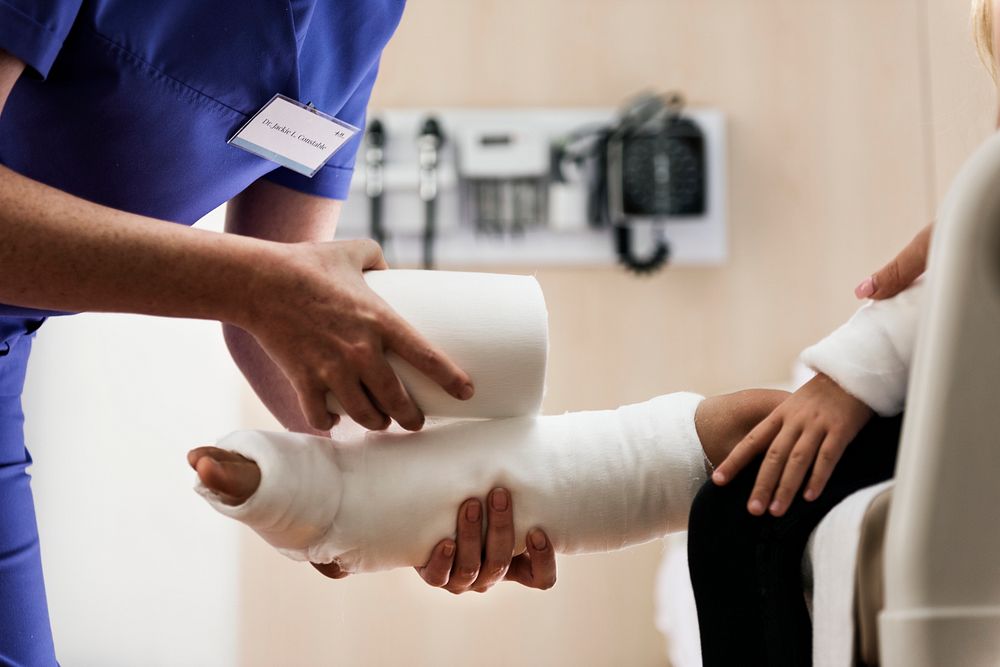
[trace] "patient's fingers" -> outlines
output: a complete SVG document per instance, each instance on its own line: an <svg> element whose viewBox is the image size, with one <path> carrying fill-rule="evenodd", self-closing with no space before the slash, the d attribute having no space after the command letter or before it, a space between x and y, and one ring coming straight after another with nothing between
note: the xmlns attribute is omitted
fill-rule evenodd
<svg viewBox="0 0 1000 667"><path fill-rule="evenodd" d="M764 514L770 502L772 494L779 480L790 452L801 433L800 429L791 425L785 425L768 449L761 466L747 506L750 513L756 516Z"/></svg>
<svg viewBox="0 0 1000 667"><path fill-rule="evenodd" d="M455 550L455 542L450 539L444 539L436 545L427 563L422 567L414 568L425 582L431 586L440 588L445 586L448 582L454 562Z"/></svg>
<svg viewBox="0 0 1000 667"><path fill-rule="evenodd" d="M555 553L550 541L542 529L537 528L530 530L527 539L527 552L513 559L505 577L506 581L513 581L525 586L542 590L546 590L554 586L556 579L556 568Z"/></svg>
<svg viewBox="0 0 1000 667"><path fill-rule="evenodd" d="M236 453L213 447L201 447L189 452L188 457L189 464L195 469L202 483L206 487L217 494L223 503L229 505L239 505L251 497L257 489L261 479L260 470L255 462Z"/></svg>
<svg viewBox="0 0 1000 667"><path fill-rule="evenodd" d="M749 432L736 446L724 461L717 468L713 474L712 479L716 484L723 485L731 480L757 456L768 447L781 430L782 419L773 413Z"/></svg>
<svg viewBox="0 0 1000 667"><path fill-rule="evenodd" d="M822 492L830 478L848 443L842 435L836 432L830 432L820 446L813 472L807 485L805 496L806 500L811 501L818 497Z"/></svg>
<svg viewBox="0 0 1000 667"><path fill-rule="evenodd" d="M487 534L485 554L478 576L471 588L478 592L484 592L503 579L510 565L515 544L512 504L510 495L507 489L499 488L493 490L487 500Z"/></svg>
<svg viewBox="0 0 1000 667"><path fill-rule="evenodd" d="M453 593L460 593L466 591L476 579L479 573L482 554L482 523L483 519L481 502L477 499L470 499L461 505L457 529L457 551L453 568L446 589Z"/></svg>
<svg viewBox="0 0 1000 667"><path fill-rule="evenodd" d="M791 452L789 456L769 510L772 515L780 517L791 504L816 456L816 452L823 440L824 430L813 428L802 433Z"/></svg>

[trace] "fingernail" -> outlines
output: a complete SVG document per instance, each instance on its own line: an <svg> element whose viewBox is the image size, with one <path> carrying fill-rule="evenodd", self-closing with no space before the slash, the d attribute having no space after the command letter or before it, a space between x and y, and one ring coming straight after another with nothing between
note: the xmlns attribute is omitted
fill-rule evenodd
<svg viewBox="0 0 1000 667"><path fill-rule="evenodd" d="M862 281L855 289L855 294L857 298L862 299L871 297L876 291L874 276L869 276Z"/></svg>
<svg viewBox="0 0 1000 667"><path fill-rule="evenodd" d="M505 511L508 507L508 495L505 489L496 489L491 496L491 505L495 511Z"/></svg>
<svg viewBox="0 0 1000 667"><path fill-rule="evenodd" d="M725 483L726 479L725 474L719 471L715 471L712 476L713 481L717 484L721 484Z"/></svg>
<svg viewBox="0 0 1000 667"><path fill-rule="evenodd" d="M804 499L807 501L813 501L816 496L815 492L811 489L807 489L803 495Z"/></svg>
<svg viewBox="0 0 1000 667"><path fill-rule="evenodd" d="M467 521L471 522L475 522L479 521L481 509L478 501L473 501L467 506L466 511L466 517Z"/></svg>
<svg viewBox="0 0 1000 667"><path fill-rule="evenodd" d="M455 548L455 544L452 542L446 542L442 549L442 552L445 557L450 557L453 555Z"/></svg>
<svg viewBox="0 0 1000 667"><path fill-rule="evenodd" d="M465 384L461 390L460 394L461 400L467 400L473 397L475 392L472 384Z"/></svg>
<svg viewBox="0 0 1000 667"><path fill-rule="evenodd" d="M539 551L546 548L547 542L544 534L539 529L531 532L529 539L534 549Z"/></svg>
<svg viewBox="0 0 1000 667"><path fill-rule="evenodd" d="M758 500L752 500L748 506L749 511L753 514L760 514L764 511L763 503Z"/></svg>
<svg viewBox="0 0 1000 667"><path fill-rule="evenodd" d="M769 510L772 514L776 514L780 512L782 507L781 502L775 501L770 505Z"/></svg>

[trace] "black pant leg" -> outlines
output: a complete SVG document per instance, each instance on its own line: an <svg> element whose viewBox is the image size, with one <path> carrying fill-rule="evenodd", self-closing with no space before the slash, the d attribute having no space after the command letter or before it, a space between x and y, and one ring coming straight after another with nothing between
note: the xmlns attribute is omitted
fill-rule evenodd
<svg viewBox="0 0 1000 667"><path fill-rule="evenodd" d="M724 487L717 486L710 481L703 486L693 502L689 518L688 547L689 568L697 606L703 665L707 667L739 665L749 667L765 667L767 663L764 623L760 608L758 576L754 550L764 523L747 512L746 506L760 462L756 462Z"/></svg>
<svg viewBox="0 0 1000 667"><path fill-rule="evenodd" d="M783 517L752 517L745 508L760 465L759 459L722 490L708 482L695 500L689 526L689 560L698 609L704 667L735 664L802 667L811 664L812 626L804 596L801 565L805 546L813 530L833 507L856 490L888 479L893 475L902 417L872 420L845 451L821 497L810 503L798 496Z"/></svg>

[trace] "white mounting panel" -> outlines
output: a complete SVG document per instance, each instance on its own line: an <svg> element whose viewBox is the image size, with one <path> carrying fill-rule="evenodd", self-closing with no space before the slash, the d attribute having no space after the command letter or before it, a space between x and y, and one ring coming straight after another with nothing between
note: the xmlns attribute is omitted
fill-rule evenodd
<svg viewBox="0 0 1000 667"><path fill-rule="evenodd" d="M452 109L384 110L371 115L381 120L386 132L383 209L383 223L389 236L384 251L392 266L420 266L424 207L417 195L418 174L416 138L424 119L433 114L439 121L447 138L439 165L439 194L435 264L437 268L501 265L511 267L556 266L603 266L617 264L610 229L589 229L582 223L573 231L533 226L518 236L499 236L477 233L470 222L461 218L454 140L447 140L471 126L544 134L555 140L583 126L609 124L617 113L611 109ZM671 265L722 265L728 258L726 128L723 113L713 109L685 109L684 114L697 123L705 135L708 167L706 213L702 216L672 218L665 223L665 234L671 246ZM338 238L360 238L369 235L369 203L365 195L364 146L359 151L349 198L345 204L338 229Z"/></svg>

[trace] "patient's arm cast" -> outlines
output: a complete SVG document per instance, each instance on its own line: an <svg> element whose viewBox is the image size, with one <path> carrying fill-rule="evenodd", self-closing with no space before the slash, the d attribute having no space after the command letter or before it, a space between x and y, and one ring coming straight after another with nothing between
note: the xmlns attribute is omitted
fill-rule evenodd
<svg viewBox="0 0 1000 667"><path fill-rule="evenodd" d="M494 487L508 490L515 509L515 534L524 537L534 526L544 529L557 552L572 553L621 549L685 528L691 500L706 478L706 465L721 461L740 438L786 396L783 392L759 390L707 399L688 393L671 394L611 411L582 412L553 416L458 422L411 434L369 434L347 442L287 433L238 432L222 440L217 448L196 449L188 456L200 479L198 490L218 510L249 525L268 542L293 559L336 564L343 572L363 572L423 564L443 536L454 535L455 506ZM513 551L524 551L523 541Z"/></svg>

